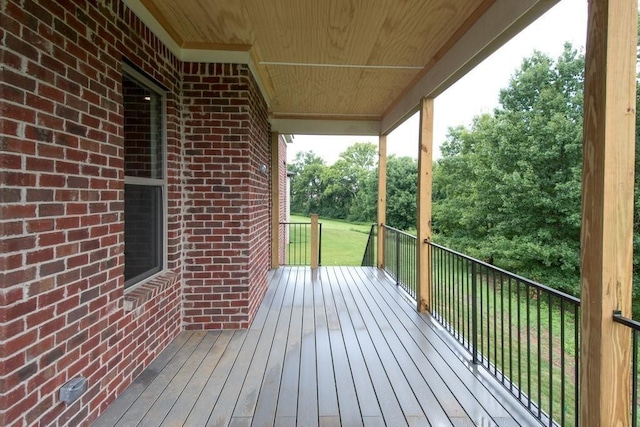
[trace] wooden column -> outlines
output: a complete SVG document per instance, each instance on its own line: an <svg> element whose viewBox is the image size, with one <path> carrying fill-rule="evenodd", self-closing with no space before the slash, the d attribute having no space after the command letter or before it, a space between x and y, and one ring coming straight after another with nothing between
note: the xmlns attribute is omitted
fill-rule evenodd
<svg viewBox="0 0 640 427"><path fill-rule="evenodd" d="M279 134L275 132L271 134L271 199L272 203L271 218L271 268L279 268L280 244L280 170L279 141Z"/></svg>
<svg viewBox="0 0 640 427"><path fill-rule="evenodd" d="M386 173L387 151L387 136L382 134L379 138L378 165L378 195L377 218L378 227L377 238L377 268L384 268L384 229L383 227L386 222Z"/></svg>
<svg viewBox="0 0 640 427"><path fill-rule="evenodd" d="M311 269L317 269L319 265L319 249L318 214L313 214L310 216L311 220L310 243L311 247L310 254L310 259Z"/></svg>
<svg viewBox="0 0 640 427"><path fill-rule="evenodd" d="M417 241L416 245L417 283L417 306L419 312L430 311L431 267L428 246L425 242L431 240L432 183L433 135L433 114L434 110L432 98L423 98L421 104L418 164L417 203Z"/></svg>
<svg viewBox="0 0 640 427"><path fill-rule="evenodd" d="M580 425L627 426L630 421L630 329L612 321L612 312L620 309L624 316L631 317L633 209L635 122L637 0L589 0L584 107L584 143L582 201L581 260Z"/></svg>

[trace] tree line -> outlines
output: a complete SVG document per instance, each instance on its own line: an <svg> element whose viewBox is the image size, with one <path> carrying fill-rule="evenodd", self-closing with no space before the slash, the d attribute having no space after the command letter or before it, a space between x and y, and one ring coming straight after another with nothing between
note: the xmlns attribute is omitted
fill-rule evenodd
<svg viewBox="0 0 640 427"><path fill-rule="evenodd" d="M499 106L492 113L475 116L471 125L451 128L441 149L442 157L433 164L433 235L436 242L574 295L580 295L580 247L584 55L567 43L561 55L555 59L537 51L523 61L499 96ZM292 210L354 221L375 221L377 202L376 146L372 144L356 144L345 151L334 165L328 166L314 153L299 154L291 169L296 174L292 179ZM416 222L417 161L411 158L390 156L387 165L387 225L406 230L414 230ZM640 162L638 139L640 120L636 120L636 156L634 234L634 272L640 265L640 211L638 166ZM639 281L635 280L634 292Z"/></svg>
<svg viewBox="0 0 640 427"><path fill-rule="evenodd" d="M377 165L377 145L370 143L356 143L345 150L333 165L327 165L325 161L312 151L298 153L288 169L293 173L291 180L291 212L305 215L316 213L324 217L347 220L353 222L375 222L377 218L378 174ZM393 155L387 158L387 219L389 224L402 229L415 228L416 221L417 161L409 157L397 157Z"/></svg>

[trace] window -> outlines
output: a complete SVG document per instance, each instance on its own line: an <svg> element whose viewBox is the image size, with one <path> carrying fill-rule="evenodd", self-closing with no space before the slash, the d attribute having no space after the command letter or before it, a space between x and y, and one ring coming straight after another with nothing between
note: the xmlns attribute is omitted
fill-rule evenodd
<svg viewBox="0 0 640 427"><path fill-rule="evenodd" d="M166 200L164 125L164 91L125 63L123 81L125 199L124 201L125 243L125 288L133 285L164 269L165 260Z"/></svg>

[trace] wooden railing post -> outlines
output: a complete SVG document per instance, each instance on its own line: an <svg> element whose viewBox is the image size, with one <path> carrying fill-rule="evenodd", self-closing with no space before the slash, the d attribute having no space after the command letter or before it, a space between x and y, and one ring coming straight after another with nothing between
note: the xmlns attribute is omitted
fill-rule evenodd
<svg viewBox="0 0 640 427"><path fill-rule="evenodd" d="M311 269L317 269L319 265L319 257L318 218L318 214L311 214L311 229L310 233L311 247L310 255Z"/></svg>
<svg viewBox="0 0 640 427"><path fill-rule="evenodd" d="M580 426L630 426L631 401L630 379L631 375L631 336L630 329L613 321L613 311L618 310L626 317L631 317L633 235L636 84L637 0L589 0L585 71L581 251L581 292L580 381Z"/></svg>

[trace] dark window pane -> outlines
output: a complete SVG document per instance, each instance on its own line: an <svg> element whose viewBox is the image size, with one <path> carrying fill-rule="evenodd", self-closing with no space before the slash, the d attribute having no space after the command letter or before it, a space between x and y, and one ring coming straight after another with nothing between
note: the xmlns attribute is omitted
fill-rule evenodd
<svg viewBox="0 0 640 427"><path fill-rule="evenodd" d="M125 176L159 179L163 179L162 160L163 151L162 142L162 121L161 110L162 100L161 96L142 86L130 78L124 75L123 84L124 123Z"/></svg>
<svg viewBox="0 0 640 427"><path fill-rule="evenodd" d="M159 271L162 267L162 261L163 245L161 240L163 223L162 218L162 191L160 186L152 186L125 184L125 287L134 283Z"/></svg>

